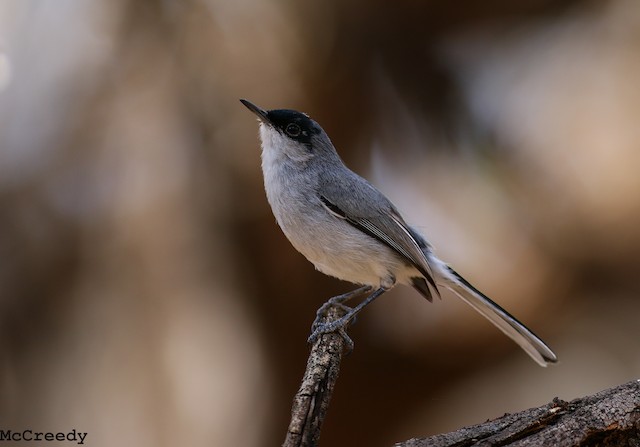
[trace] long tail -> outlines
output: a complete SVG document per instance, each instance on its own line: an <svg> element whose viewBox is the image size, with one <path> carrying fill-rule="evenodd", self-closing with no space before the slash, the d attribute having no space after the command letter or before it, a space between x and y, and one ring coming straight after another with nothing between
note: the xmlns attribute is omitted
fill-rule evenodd
<svg viewBox="0 0 640 447"><path fill-rule="evenodd" d="M483 294L449 266L442 262L441 267L449 274L443 285L455 293L464 301L472 307L518 344L530 357L540 365L545 367L550 363L557 363L557 355L535 334L499 305Z"/></svg>

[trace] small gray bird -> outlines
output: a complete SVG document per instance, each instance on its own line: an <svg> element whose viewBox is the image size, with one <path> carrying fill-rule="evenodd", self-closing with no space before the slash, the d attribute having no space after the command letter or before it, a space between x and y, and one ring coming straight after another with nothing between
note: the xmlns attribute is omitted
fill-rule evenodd
<svg viewBox="0 0 640 447"><path fill-rule="evenodd" d="M280 109L267 111L242 98L241 103L258 116L262 146L262 167L267 198L277 222L292 245L323 273L362 286L354 291L332 298L318 311L320 316L330 306L339 306L347 310L346 316L330 323L314 322L311 341L323 333L339 332L352 347L352 343L344 330L363 308L397 283L410 285L431 302L434 294L440 296L439 287L447 287L512 339L541 366L557 362L557 356L542 340L505 310L479 291L450 267L435 256L430 245L418 231L407 224L391 201L367 181L346 167L325 131L307 115L293 110ZM347 308L343 302L374 290L371 294L354 308Z"/></svg>

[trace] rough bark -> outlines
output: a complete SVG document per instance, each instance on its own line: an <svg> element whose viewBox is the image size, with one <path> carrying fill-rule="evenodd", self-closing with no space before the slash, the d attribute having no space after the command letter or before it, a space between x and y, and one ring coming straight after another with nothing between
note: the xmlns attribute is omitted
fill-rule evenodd
<svg viewBox="0 0 640 447"><path fill-rule="evenodd" d="M346 341L337 333L329 333L321 336L314 342L307 362L307 366L299 389L294 398L291 419L283 447L309 447L316 446L320 436L320 432L339 372L340 365ZM334 308L329 310L327 314L327 322L339 318L338 310Z"/></svg>
<svg viewBox="0 0 640 447"><path fill-rule="evenodd" d="M397 443L394 447L451 447L488 446L551 446L558 447L581 446L640 446L640 381L636 380L589 396L566 402L557 398L547 405L504 416L481 424L462 428L454 432Z"/></svg>
<svg viewBox="0 0 640 447"><path fill-rule="evenodd" d="M465 427L453 432L397 443L394 447L435 447L508 446L512 447L549 446L559 447L620 446L640 447L640 379L595 394L567 402L557 398L545 405L511 414L477 425ZM291 420L283 447L313 447L318 445L321 430L337 378L345 346L345 339L338 332L321 335L313 344L300 388L294 397ZM327 312L326 321L340 318L339 311L334 308Z"/></svg>

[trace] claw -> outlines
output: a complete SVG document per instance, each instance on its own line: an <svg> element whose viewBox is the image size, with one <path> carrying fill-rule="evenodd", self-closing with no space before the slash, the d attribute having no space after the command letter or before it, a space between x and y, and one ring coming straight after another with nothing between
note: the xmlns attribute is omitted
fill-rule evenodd
<svg viewBox="0 0 640 447"><path fill-rule="evenodd" d="M357 315L363 308L374 300L383 293L387 289L381 288L376 290L363 301L354 308L347 307L344 302L354 297L370 291L371 286L364 286L356 290L339 296L331 298L318 309L316 316L311 329L312 332L308 339L309 344L315 343L321 335L334 332L341 336L345 343L346 354L350 354L354 348L354 342L347 334L346 330L348 326L354 322ZM328 312L332 308L336 308L345 313L342 317L333 321L325 322Z"/></svg>
<svg viewBox="0 0 640 447"><path fill-rule="evenodd" d="M315 343L319 337L325 334L337 332L337 334L341 336L345 343L346 354L350 354L354 348L354 343L346 332L346 327L352 322L348 314L338 320L333 321L329 323L323 323L325 322L317 323L315 321L312 329L313 333L309 336L308 341L311 344Z"/></svg>
<svg viewBox="0 0 640 447"><path fill-rule="evenodd" d="M345 355L347 355L351 354L354 348L354 344L353 340L349 337L344 328L339 328L338 333L343 339L345 343Z"/></svg>
<svg viewBox="0 0 640 447"><path fill-rule="evenodd" d="M329 300L322 305L316 312L316 318L313 324L314 325L327 316L328 311L332 308L336 308L340 310L345 314L351 313L352 308L340 302L333 302Z"/></svg>

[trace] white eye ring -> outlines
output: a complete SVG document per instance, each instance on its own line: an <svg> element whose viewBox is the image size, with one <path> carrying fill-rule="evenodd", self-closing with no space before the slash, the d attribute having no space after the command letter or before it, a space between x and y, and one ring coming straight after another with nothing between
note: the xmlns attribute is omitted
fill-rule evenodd
<svg viewBox="0 0 640 447"><path fill-rule="evenodd" d="M292 137L296 137L300 135L301 134L301 130L300 126L294 123L291 123L286 126L285 131L288 135Z"/></svg>

